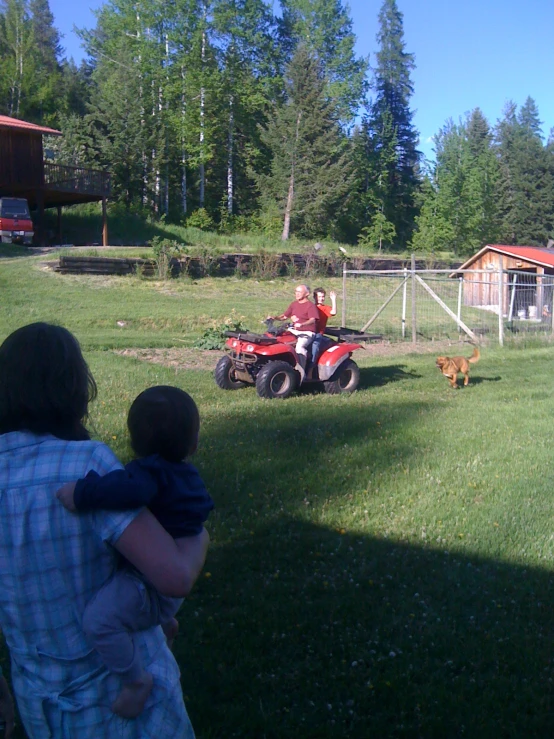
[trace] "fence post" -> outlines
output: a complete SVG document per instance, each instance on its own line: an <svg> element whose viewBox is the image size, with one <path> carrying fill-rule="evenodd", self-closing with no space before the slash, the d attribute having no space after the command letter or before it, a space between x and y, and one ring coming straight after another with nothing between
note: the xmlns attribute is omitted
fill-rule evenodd
<svg viewBox="0 0 554 739"><path fill-rule="evenodd" d="M403 290L402 313L401 326L402 334L402 338L405 339L406 325L406 318L407 296L407 276L408 272L406 268L404 268L404 283Z"/></svg>
<svg viewBox="0 0 554 739"><path fill-rule="evenodd" d="M458 301L457 312L457 316L459 323L461 320L462 297L463 291L463 282L464 278L462 274L459 279ZM461 328L458 323L458 333L461 333Z"/></svg>
<svg viewBox="0 0 554 739"><path fill-rule="evenodd" d="M343 283L342 306L342 316L341 323L342 327L346 327L346 281L347 263L343 261Z"/></svg>
<svg viewBox="0 0 554 739"><path fill-rule="evenodd" d="M504 286L504 282L503 278L504 274L503 265L503 258L500 256L498 276L498 297L499 319L499 344L502 348L504 344L504 332L503 311L504 293L503 295Z"/></svg>
<svg viewBox="0 0 554 739"><path fill-rule="evenodd" d="M415 256L412 252L411 259L411 272L412 278L411 282L412 286L412 343L417 343L416 318L416 285Z"/></svg>

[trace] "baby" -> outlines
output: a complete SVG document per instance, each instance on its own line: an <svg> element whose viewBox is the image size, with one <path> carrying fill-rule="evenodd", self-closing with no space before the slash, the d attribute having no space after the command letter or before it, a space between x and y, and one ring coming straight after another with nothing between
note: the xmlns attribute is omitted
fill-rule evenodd
<svg viewBox="0 0 554 739"><path fill-rule="evenodd" d="M199 535L214 504L195 467L185 461L197 449L200 421L195 401L185 391L169 386L156 386L141 392L131 406L128 416L128 425L132 447L137 456L124 470L116 470L102 477L92 471L82 480L64 485L56 494L68 511L81 512L101 509L124 510L147 506L173 539ZM134 718L140 714L152 689L154 677L145 670L134 644L133 632L161 625L170 646L179 629L175 616L183 600L161 595L132 566L124 563L87 605L83 617L83 630L109 670L122 677L123 687L112 706L113 712L125 718Z"/></svg>

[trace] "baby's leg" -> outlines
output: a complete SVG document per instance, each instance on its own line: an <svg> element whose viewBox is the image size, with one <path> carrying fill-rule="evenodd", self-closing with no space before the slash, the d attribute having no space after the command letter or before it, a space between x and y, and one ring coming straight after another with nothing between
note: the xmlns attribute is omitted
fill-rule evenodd
<svg viewBox="0 0 554 739"><path fill-rule="evenodd" d="M113 712L126 718L134 718L140 714L151 691L153 683L153 677L145 671L134 643L133 632L146 629L159 623L157 603L153 603L147 586L135 575L125 570L120 570L100 590L86 608L83 617L83 629L89 641L99 654L107 668L120 676L123 682L123 689L112 705Z"/></svg>

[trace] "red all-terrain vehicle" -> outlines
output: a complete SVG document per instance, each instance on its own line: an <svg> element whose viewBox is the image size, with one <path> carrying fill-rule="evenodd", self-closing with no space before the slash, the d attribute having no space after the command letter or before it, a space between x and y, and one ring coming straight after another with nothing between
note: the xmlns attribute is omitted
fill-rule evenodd
<svg viewBox="0 0 554 739"><path fill-rule="evenodd" d="M263 398L286 398L301 385L301 376L297 369L297 355L295 351L297 336L288 331L289 324L276 326L271 321L267 321L268 327L266 334L227 331L225 347L227 354L218 361L215 370L215 382L221 388L227 390L238 389L248 384L255 384L258 395ZM326 341L315 364L308 364L302 385L321 383L329 394L352 393L357 389L360 377L358 365L351 359L352 352L363 347L359 342L382 338L346 328L327 328L325 333Z"/></svg>

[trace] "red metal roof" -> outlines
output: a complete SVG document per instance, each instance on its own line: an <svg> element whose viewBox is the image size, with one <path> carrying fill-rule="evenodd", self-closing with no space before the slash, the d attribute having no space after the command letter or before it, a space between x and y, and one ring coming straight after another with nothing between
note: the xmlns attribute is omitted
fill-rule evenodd
<svg viewBox="0 0 554 739"><path fill-rule="evenodd" d="M20 130L22 129L38 133L52 135L62 135L61 132L53 129L37 125L11 117L0 115L0 127Z"/></svg>
<svg viewBox="0 0 554 739"><path fill-rule="evenodd" d="M487 245L474 255L458 268L460 270L466 269L483 254L488 251L492 251L509 256L514 257L543 266L554 267L554 249L548 249L545 247L500 245Z"/></svg>

